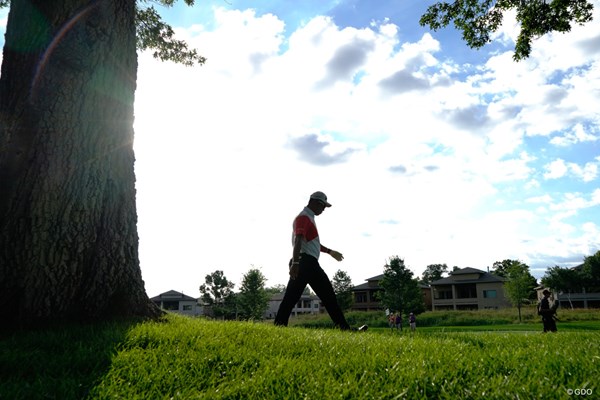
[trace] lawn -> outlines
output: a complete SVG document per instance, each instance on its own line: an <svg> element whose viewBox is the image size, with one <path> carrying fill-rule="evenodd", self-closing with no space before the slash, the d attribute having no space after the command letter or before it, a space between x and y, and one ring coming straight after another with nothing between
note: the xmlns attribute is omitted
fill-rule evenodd
<svg viewBox="0 0 600 400"><path fill-rule="evenodd" d="M597 397L600 390L600 330L562 330L556 334L496 332L442 332L419 330L414 334L395 335L380 328L366 332L341 332L333 329L281 328L265 323L209 321L169 315L164 322L116 323L79 327L72 326L5 336L0 341L0 399L7 399L305 399L409 399L538 398L571 398L569 391L584 390L588 398Z"/></svg>

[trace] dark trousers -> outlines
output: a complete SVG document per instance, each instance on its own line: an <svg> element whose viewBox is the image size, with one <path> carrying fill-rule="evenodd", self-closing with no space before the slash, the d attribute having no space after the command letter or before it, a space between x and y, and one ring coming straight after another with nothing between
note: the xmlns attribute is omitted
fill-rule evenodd
<svg viewBox="0 0 600 400"><path fill-rule="evenodd" d="M556 322L553 317L552 315L544 315L543 317L542 315L543 328L543 332L556 332L557 330Z"/></svg>
<svg viewBox="0 0 600 400"><path fill-rule="evenodd" d="M290 279L287 285L286 290L275 319L275 325L280 325L287 326L290 315L294 307L300 298L307 284L309 284L321 301L335 325L341 329L345 330L350 328L337 301L332 285L328 277L319 264L317 259L306 254L302 254L300 260L299 269L299 273L296 279Z"/></svg>

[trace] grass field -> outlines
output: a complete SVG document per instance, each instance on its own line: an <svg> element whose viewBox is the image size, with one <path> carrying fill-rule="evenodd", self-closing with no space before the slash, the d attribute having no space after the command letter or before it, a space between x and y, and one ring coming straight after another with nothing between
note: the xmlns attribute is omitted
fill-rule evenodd
<svg viewBox="0 0 600 400"><path fill-rule="evenodd" d="M587 398L598 398L600 391L600 330L562 330L555 334L475 331L443 332L422 328L414 334L394 334L380 327L364 333L339 331L330 329L278 328L269 323L220 322L169 315L164 322L118 323L65 327L6 336L0 339L0 399L378 399L467 399L490 398L496 399L573 398L569 390L585 393Z"/></svg>
<svg viewBox="0 0 600 400"><path fill-rule="evenodd" d="M495 326L510 326L514 329L523 329L522 325L529 325L532 330L542 330L541 320L537 313L535 306L522 308L521 315L521 321L519 321L517 310L509 308L498 310L460 311L444 311L426 312L418 316L416 324L420 327L431 327L437 329L441 327L480 327L487 330L493 330ZM559 325L567 327L572 323L591 322L594 327L600 320L600 310L592 309L587 310L583 309L559 309L558 314L560 321ZM356 326L367 324L371 327L388 327L388 322L384 312L350 312L346 316L351 325ZM295 326L318 328L332 327L332 322L326 314L300 316L292 319L291 323ZM406 316L403 323L407 325Z"/></svg>

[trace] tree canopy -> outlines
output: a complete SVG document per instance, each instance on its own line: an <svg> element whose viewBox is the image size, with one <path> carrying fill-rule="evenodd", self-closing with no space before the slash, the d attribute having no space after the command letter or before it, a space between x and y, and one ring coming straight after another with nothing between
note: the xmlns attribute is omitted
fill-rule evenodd
<svg viewBox="0 0 600 400"><path fill-rule="evenodd" d="M332 284L336 297L338 304L343 311L349 310L353 303L352 289L353 287L351 279L347 272L341 270L337 270L332 279Z"/></svg>
<svg viewBox="0 0 600 400"><path fill-rule="evenodd" d="M229 281L225 276L222 270L217 270L212 273L205 276L205 283L200 286L201 299L204 303L212 308L215 317L224 316L229 313L229 306L234 296L233 290L234 286L234 283Z"/></svg>
<svg viewBox="0 0 600 400"><path fill-rule="evenodd" d="M462 32L462 37L469 47L477 49L492 41L492 36L502 25L504 14L511 10L516 10L516 19L520 26L520 31L515 45L514 60L519 61L529 57L532 49L532 41L536 38L552 32L570 32L572 24L584 24L592 20L593 4L586 0L456 0L452 2L438 2L428 7L427 11L421 17L419 22L423 26L428 26L435 31L448 26L452 21L457 29Z"/></svg>
<svg viewBox="0 0 600 400"><path fill-rule="evenodd" d="M584 289L589 292L593 292L600 291L600 250L593 255L584 257L584 263L574 268L565 268L558 266L551 267L545 273L541 280L542 284L547 287L556 290L564 292L568 294L582 291Z"/></svg>
<svg viewBox="0 0 600 400"><path fill-rule="evenodd" d="M196 49L190 49L185 41L175 39L174 31L170 25L164 22L156 9L152 6L145 6L151 0L138 0L136 8L136 30L137 46L139 50L154 50L153 56L163 61L171 61L189 66L196 64L203 64L206 60L206 58L198 54ZM153 0L164 6L171 7L177 0ZM183 0L189 6L194 6L194 0Z"/></svg>
<svg viewBox="0 0 600 400"><path fill-rule="evenodd" d="M384 275L382 279L379 283L383 290L379 294L383 307L391 311L420 313L424 311L425 307L422 293L418 286L418 281L413 276L413 272L407 268L403 260L397 256L392 256L384 267Z"/></svg>
<svg viewBox="0 0 600 400"><path fill-rule="evenodd" d="M517 307L519 315L519 319L521 322L521 309L523 305L527 303L536 296L534 289L537 285L537 282L533 276L529 273L529 266L517 260L504 260L511 262L507 263L508 267L506 268L504 277L508 278L508 280L505 284L505 289L507 296L513 305Z"/></svg>
<svg viewBox="0 0 600 400"><path fill-rule="evenodd" d="M136 42L138 50L153 50L153 56L162 61L170 61L182 64L188 66L205 63L206 58L198 54L197 49L190 49L186 41L175 39L175 33L172 27L164 21L154 5L147 5L151 3L166 7L172 7L178 0L136 0L136 6L135 22L136 30ZM2 8L10 6L11 0L0 0L0 8ZM188 6L194 6L196 0L181 0Z"/></svg>
<svg viewBox="0 0 600 400"><path fill-rule="evenodd" d="M596 253L590 256L584 257L584 261L582 269L583 276L585 280L586 284L586 288L590 291L600 291L600 251L597 251Z"/></svg>
<svg viewBox="0 0 600 400"><path fill-rule="evenodd" d="M429 264L425 269L422 275L421 280L423 283L428 284L437 280L442 279L443 275L448 272L448 266L445 264Z"/></svg>
<svg viewBox="0 0 600 400"><path fill-rule="evenodd" d="M268 306L269 296L265 288L266 278L258 268L251 268L244 276L241 284L240 291L237 299L241 313L244 318L256 320L262 319Z"/></svg>

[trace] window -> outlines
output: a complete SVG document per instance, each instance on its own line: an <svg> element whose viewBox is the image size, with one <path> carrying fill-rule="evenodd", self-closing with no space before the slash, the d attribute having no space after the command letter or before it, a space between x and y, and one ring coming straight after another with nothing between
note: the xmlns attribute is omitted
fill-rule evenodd
<svg viewBox="0 0 600 400"><path fill-rule="evenodd" d="M356 292L355 295L356 303L366 303L367 301L367 296L366 292Z"/></svg>
<svg viewBox="0 0 600 400"><path fill-rule="evenodd" d="M496 290L484 290L483 293L483 297L486 298L495 298L497 297L497 293Z"/></svg>
<svg viewBox="0 0 600 400"><path fill-rule="evenodd" d="M449 286L439 286L441 287L436 287L434 290L434 298L437 299L442 300L451 299L453 298L452 293L452 288Z"/></svg>
<svg viewBox="0 0 600 400"><path fill-rule="evenodd" d="M163 301L163 309L166 310L174 311L179 310L179 302L177 301Z"/></svg>
<svg viewBox="0 0 600 400"><path fill-rule="evenodd" d="M457 297L458 299L471 298L475 298L477 297L476 290L476 285L474 284L462 284L460 285L456 285L456 289Z"/></svg>
<svg viewBox="0 0 600 400"><path fill-rule="evenodd" d="M192 305L183 305L182 310L185 311L192 311Z"/></svg>

